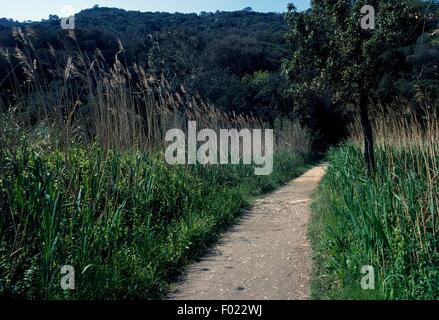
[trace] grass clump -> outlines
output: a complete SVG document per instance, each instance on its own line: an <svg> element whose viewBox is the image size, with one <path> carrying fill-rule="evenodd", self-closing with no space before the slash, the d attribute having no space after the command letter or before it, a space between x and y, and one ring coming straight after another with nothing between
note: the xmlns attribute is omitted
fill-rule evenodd
<svg viewBox="0 0 439 320"><path fill-rule="evenodd" d="M439 176L439 147L437 137L438 129L435 118L428 118L426 123L404 119L394 125L401 133L397 139L396 131L391 134L392 126L375 125L376 129L383 131L382 135L376 133L379 141L376 153L377 171L373 177L367 175L362 159L362 151L357 143L350 142L332 151L329 156L329 169L315 197L313 208L312 222L309 230L315 255L314 281L312 287L314 298L329 299L439 299L439 184L437 180ZM361 268L368 265L375 268L375 290L363 290L360 285L362 277Z"/></svg>

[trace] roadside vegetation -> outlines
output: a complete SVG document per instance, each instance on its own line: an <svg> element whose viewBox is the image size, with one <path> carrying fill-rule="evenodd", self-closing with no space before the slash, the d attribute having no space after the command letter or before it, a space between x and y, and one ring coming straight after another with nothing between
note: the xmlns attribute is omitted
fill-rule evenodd
<svg viewBox="0 0 439 320"><path fill-rule="evenodd" d="M167 165L159 154L140 151L105 151L98 143L90 145L73 144L61 149L51 147L45 140L36 140L34 135L19 137L19 145L10 145L3 150L1 159L2 175L0 186L2 201L2 213L0 223L0 294L3 298L50 299L122 299L159 298L166 294L169 282L185 265L196 257L213 241L221 230L233 221L249 203L251 197L267 192L301 173L305 164L303 158L290 152L276 153L274 175L265 177L255 177L253 169L247 166L205 167L172 167ZM74 266L76 273L76 291L63 291L60 286L61 268L64 264Z"/></svg>
<svg viewBox="0 0 439 320"><path fill-rule="evenodd" d="M17 49L13 58L3 51L10 75L7 79L11 89L5 102L9 107L0 114L0 195L1 199L0 232L0 297L14 299L154 299L165 296L170 283L186 264L195 258L212 243L220 232L237 218L254 196L270 191L301 173L310 154L311 135L297 123L279 119L270 124L248 115L225 113L181 89L173 92L167 80L149 75L138 65L126 66L116 57L114 64L109 66L97 56L91 59L78 48L76 55L68 57L65 65L53 65L49 73L41 72L29 33L15 28L15 36L24 49ZM199 128L276 128L274 171L272 175L256 177L252 166L169 166L164 159L165 135L167 130L177 128L187 130L188 120L197 121ZM61 290L61 268L64 264L75 267L75 290ZM70 38L75 41L75 34L71 31ZM14 59L20 62L14 66Z"/></svg>
<svg viewBox="0 0 439 320"><path fill-rule="evenodd" d="M329 169L316 195L310 229L315 261L313 280L313 294L314 298L373 299L439 299L438 238L438 159L439 70L438 21L439 4L435 1L399 0L351 1L335 0L331 1L312 1L310 10L299 13L292 5L286 17L290 27L288 36L296 47L293 57L284 63L284 70L291 84L289 92L294 101L294 108L307 117L304 121L313 131L320 130L327 142L330 150L326 155L329 163ZM360 286L361 279L369 274L361 274L362 266L375 267L375 290L363 290ZM373 7L375 26L366 28L359 23L366 17L361 12L365 5ZM320 122L312 115L332 110L325 121Z"/></svg>
<svg viewBox="0 0 439 320"><path fill-rule="evenodd" d="M435 300L439 299L439 164L439 123L431 105L425 112L423 117L418 117L407 108L406 113L397 110L374 115L375 136L377 140L376 157L376 172L370 177L362 160L361 129L358 125L352 132L352 141L332 150L328 155L329 169L314 199L312 221L309 231L314 252L315 264L312 287L314 299L420 299ZM360 284L363 276L361 272L362 266L372 266L375 270L375 290L363 290Z"/></svg>

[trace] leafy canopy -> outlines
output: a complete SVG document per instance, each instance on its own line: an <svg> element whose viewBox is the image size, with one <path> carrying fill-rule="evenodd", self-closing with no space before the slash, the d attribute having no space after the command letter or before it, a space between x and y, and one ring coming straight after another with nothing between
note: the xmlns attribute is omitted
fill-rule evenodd
<svg viewBox="0 0 439 320"><path fill-rule="evenodd" d="M392 61L392 57L400 48L416 41L422 32L423 12L424 5L421 1L413 0L360 0L356 1L344 0L314 0L309 11L301 13L297 12L294 7L290 7L287 17L290 26L289 39L298 47L293 56L284 66L285 71L292 82L291 94L298 96L303 91L312 90L319 92L330 92L333 101L346 101L353 102L357 100L361 92L369 92L377 87L383 77L398 70L398 66ZM372 30L364 30L361 26L361 8L365 5L370 5L375 8L376 20L376 28Z"/></svg>

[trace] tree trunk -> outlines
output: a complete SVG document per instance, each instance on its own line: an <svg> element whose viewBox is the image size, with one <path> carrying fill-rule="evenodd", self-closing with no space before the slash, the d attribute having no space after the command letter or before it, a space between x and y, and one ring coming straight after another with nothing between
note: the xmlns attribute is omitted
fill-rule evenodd
<svg viewBox="0 0 439 320"><path fill-rule="evenodd" d="M364 139L364 155L367 168L369 175L372 175L375 171L375 163L374 146L374 142L372 126L369 118L368 109L368 94L366 90L361 93L360 100L360 111L361 123L363 131Z"/></svg>

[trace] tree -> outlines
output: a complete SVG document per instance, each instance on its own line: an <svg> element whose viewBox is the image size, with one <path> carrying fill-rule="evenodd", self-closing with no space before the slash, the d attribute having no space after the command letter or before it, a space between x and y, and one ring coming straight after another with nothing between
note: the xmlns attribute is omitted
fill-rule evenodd
<svg viewBox="0 0 439 320"><path fill-rule="evenodd" d="M58 15L54 15L50 14L48 20L51 21L57 21L57 23L60 19Z"/></svg>
<svg viewBox="0 0 439 320"><path fill-rule="evenodd" d="M369 116L370 93L379 86L382 78L391 73L398 67L386 60L390 52L397 50L401 47L415 41L422 32L421 22L423 3L417 0L360 0L356 1L344 0L313 0L312 9L303 13L298 13L293 6L286 16L290 26L289 38L297 47L292 59L285 64L284 68L292 83L292 93L298 95L302 94L302 90L328 93L334 104L353 104L359 109L364 138L364 154L368 172L373 173L375 168L373 131ZM364 14L362 8L366 5L372 6L376 15L376 29L363 29L361 21Z"/></svg>

